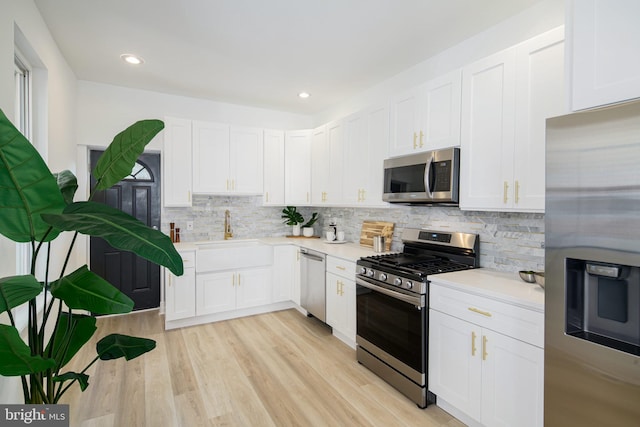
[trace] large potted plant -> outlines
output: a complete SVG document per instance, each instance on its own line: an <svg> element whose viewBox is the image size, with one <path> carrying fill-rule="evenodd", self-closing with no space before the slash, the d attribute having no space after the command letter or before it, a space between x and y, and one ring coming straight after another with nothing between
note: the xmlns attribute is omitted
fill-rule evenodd
<svg viewBox="0 0 640 427"><path fill-rule="evenodd" d="M282 216L280 217L284 219L284 224L292 226L292 236L300 236L301 225L304 221L303 215L299 212L295 206L286 206L282 211Z"/></svg>
<svg viewBox="0 0 640 427"><path fill-rule="evenodd" d="M70 255L78 233L101 237L116 248L129 251L167 268L178 276L183 273L182 259L167 236L119 210L91 201L73 202L77 184L75 176L69 171L53 174L29 141L17 130L0 109L0 234L16 242L28 242L31 250L31 274L0 278L0 313L8 313L9 324L0 324L0 375L21 377L24 402L34 404L55 404L76 381L83 391L89 385L87 370L95 361L123 358L130 360L154 349L155 340L116 334L107 335L97 342L95 358L81 372L65 371L65 366L97 331L96 318L84 313L103 314L127 313L133 309L133 301L109 283L89 270L86 265L70 273L66 271ZM136 123L117 135L101 157L92 173L98 182L93 192L107 189L128 175L145 146L165 125L159 120L145 120ZM51 243L62 231L75 231L60 271L54 272L50 261ZM27 343L21 338L11 309L25 305L28 312ZM36 263L42 257L46 268L44 277L36 278ZM42 294L44 309L38 309L35 299ZM50 335L46 333L47 327L54 329Z"/></svg>

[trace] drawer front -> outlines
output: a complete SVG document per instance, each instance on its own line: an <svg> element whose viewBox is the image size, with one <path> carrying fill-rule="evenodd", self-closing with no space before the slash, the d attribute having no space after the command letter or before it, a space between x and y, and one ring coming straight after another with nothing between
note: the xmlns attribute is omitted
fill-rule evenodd
<svg viewBox="0 0 640 427"><path fill-rule="evenodd" d="M196 259L196 255L195 251L180 251L179 253L182 258L184 268L191 268L195 267Z"/></svg>
<svg viewBox="0 0 640 427"><path fill-rule="evenodd" d="M449 288L432 282L430 286L430 308L503 334L541 348L544 348L544 314L513 305L487 297L480 296Z"/></svg>
<svg viewBox="0 0 640 427"><path fill-rule="evenodd" d="M356 264L357 263L330 256L327 256L326 261L326 271L340 276L352 280L354 280L356 272Z"/></svg>

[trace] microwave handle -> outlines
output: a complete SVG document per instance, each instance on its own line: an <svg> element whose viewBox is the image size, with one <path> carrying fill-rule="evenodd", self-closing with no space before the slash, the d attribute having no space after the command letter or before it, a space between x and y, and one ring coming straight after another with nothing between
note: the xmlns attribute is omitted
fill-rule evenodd
<svg viewBox="0 0 640 427"><path fill-rule="evenodd" d="M433 194L432 187L434 183L433 168L434 158L432 153L427 164L425 170L424 182L426 191L430 198L433 198Z"/></svg>

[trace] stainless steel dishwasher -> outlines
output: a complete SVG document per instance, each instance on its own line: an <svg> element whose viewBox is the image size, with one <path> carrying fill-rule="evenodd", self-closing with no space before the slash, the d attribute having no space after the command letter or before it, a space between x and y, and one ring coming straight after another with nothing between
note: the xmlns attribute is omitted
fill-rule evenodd
<svg viewBox="0 0 640 427"><path fill-rule="evenodd" d="M326 257L324 253L314 251L304 248L300 248L301 258L301 306L311 315L324 322L326 321L326 302L325 279L325 267Z"/></svg>

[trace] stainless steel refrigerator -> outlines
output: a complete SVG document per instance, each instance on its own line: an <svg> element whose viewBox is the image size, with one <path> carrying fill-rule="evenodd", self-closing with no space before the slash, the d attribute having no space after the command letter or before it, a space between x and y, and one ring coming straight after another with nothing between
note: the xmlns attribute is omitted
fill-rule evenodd
<svg viewBox="0 0 640 427"><path fill-rule="evenodd" d="M546 198L545 231L546 256L545 325L545 426L640 426L640 101L616 106L554 118L547 120L546 147Z"/></svg>

